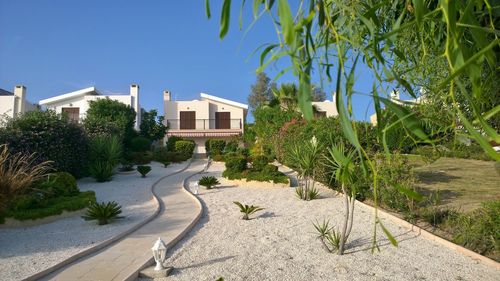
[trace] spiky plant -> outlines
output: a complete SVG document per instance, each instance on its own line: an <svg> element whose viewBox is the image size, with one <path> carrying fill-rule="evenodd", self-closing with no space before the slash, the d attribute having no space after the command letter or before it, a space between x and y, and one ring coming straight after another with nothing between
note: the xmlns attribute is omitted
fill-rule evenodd
<svg viewBox="0 0 500 281"><path fill-rule="evenodd" d="M149 166L139 165L141 166L137 166L137 170L141 175L142 178L145 178L147 174L151 171L151 167Z"/></svg>
<svg viewBox="0 0 500 281"><path fill-rule="evenodd" d="M239 202L235 201L233 203L237 205L240 209L240 212L244 214L242 218L244 220L249 220L249 216L259 211L264 210L264 208L258 206L250 205L244 205Z"/></svg>
<svg viewBox="0 0 500 281"><path fill-rule="evenodd" d="M308 201L316 199L318 199L320 196L319 190L317 188L313 187L308 188L308 190L304 189L306 188L302 186L298 186L300 187L295 188L295 192L297 197L300 199Z"/></svg>
<svg viewBox="0 0 500 281"><path fill-rule="evenodd" d="M161 163L165 166L163 167L166 168L172 163L169 161L164 161Z"/></svg>
<svg viewBox="0 0 500 281"><path fill-rule="evenodd" d="M8 203L18 194L30 186L35 181L43 178L51 169L51 161L47 161L39 163L36 163L37 158L35 154L20 154L22 153L10 154L10 153L6 144L0 145L0 215L6 208Z"/></svg>
<svg viewBox="0 0 500 281"><path fill-rule="evenodd" d="M322 224L317 221L313 225L318 233L318 234L317 238L321 241L326 250L329 252L337 251L338 250L340 246L341 236L340 232L339 232L332 227L329 226L329 221L327 220L328 221L323 220Z"/></svg>
<svg viewBox="0 0 500 281"><path fill-rule="evenodd" d="M90 164L89 171L92 176L99 182L103 182L111 180L113 175L113 171L115 167L120 161L122 153L122 145L120 140L116 137L98 136L91 140L90 145Z"/></svg>
<svg viewBox="0 0 500 281"><path fill-rule="evenodd" d="M107 224L116 219L124 218L118 215L122 213L121 207L116 201L112 201L106 203L104 202L100 203L94 202L90 204L85 215L81 217L86 220L97 220L99 225L103 225Z"/></svg>
<svg viewBox="0 0 500 281"><path fill-rule="evenodd" d="M215 177L211 176L203 176L198 182L199 185L204 186L208 189L210 189L215 186L221 183Z"/></svg>

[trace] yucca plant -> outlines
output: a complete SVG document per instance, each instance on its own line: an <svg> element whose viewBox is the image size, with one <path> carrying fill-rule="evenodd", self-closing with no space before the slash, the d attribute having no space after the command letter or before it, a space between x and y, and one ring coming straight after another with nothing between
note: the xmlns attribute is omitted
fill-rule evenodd
<svg viewBox="0 0 500 281"><path fill-rule="evenodd" d="M208 189L212 189L212 188L221 183L215 177L211 176L203 176L198 182L199 185L204 186Z"/></svg>
<svg viewBox="0 0 500 281"><path fill-rule="evenodd" d="M141 175L142 178L145 178L147 174L151 171L151 167L149 166L139 165L138 167L137 165L137 170Z"/></svg>
<svg viewBox="0 0 500 281"><path fill-rule="evenodd" d="M39 163L36 163L37 158L35 154L24 154L18 153L14 154L10 154L7 145L0 145L0 215L6 208L8 203L18 194L30 186L34 182L44 177L51 169L51 161L47 161Z"/></svg>
<svg viewBox="0 0 500 281"><path fill-rule="evenodd" d="M342 237L340 233L332 227L329 226L329 221L322 220L324 221L320 224L317 220L313 225L318 233L318 234L317 238L321 241L323 245L328 252L333 252L338 250L340 246L341 237Z"/></svg>
<svg viewBox="0 0 500 281"><path fill-rule="evenodd" d="M100 203L94 202L90 204L85 215L81 217L86 220L97 220L99 225L103 225L107 224L116 219L124 218L118 215L122 213L121 207L116 201L112 201L106 203L104 202Z"/></svg>
<svg viewBox="0 0 500 281"><path fill-rule="evenodd" d="M90 146L90 163L89 172L98 182L102 182L111 180L115 166L119 163L121 158L122 152L122 145L119 139L116 137L98 136L91 141Z"/></svg>
<svg viewBox="0 0 500 281"><path fill-rule="evenodd" d="M314 187L310 187L306 192L306 189L302 186L298 186L300 187L295 188L295 192L297 197L300 199L308 201L312 200L317 199L320 197L320 194L318 189Z"/></svg>
<svg viewBox="0 0 500 281"><path fill-rule="evenodd" d="M232 202L237 205L240 209L240 213L241 212L244 214L242 218L244 220L249 220L249 216L259 211L264 210L264 208L258 206L250 205L244 205L237 201Z"/></svg>
<svg viewBox="0 0 500 281"><path fill-rule="evenodd" d="M317 191L314 187L315 182L314 179L316 174L317 164L321 156L322 146L314 136L311 140L307 142L295 145L291 151L290 157L290 162L294 164L299 176L299 188L296 189L296 193L299 198L303 200L313 200L319 195ZM308 195L313 195L313 199Z"/></svg>

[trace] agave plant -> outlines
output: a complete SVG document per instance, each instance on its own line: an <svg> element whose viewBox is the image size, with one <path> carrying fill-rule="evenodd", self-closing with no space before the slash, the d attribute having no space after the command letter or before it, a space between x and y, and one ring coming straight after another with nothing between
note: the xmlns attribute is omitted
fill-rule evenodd
<svg viewBox="0 0 500 281"><path fill-rule="evenodd" d="M100 203L94 202L90 204L85 215L81 217L86 220L97 220L99 225L103 225L107 224L116 219L124 218L118 215L122 213L121 207L117 202L113 201L105 203L104 202Z"/></svg>
<svg viewBox="0 0 500 281"><path fill-rule="evenodd" d="M198 182L198 184L204 186L208 189L210 189L215 186L221 183L215 177L211 176L203 176Z"/></svg>
<svg viewBox="0 0 500 281"><path fill-rule="evenodd" d="M151 167L149 166L139 165L141 166L137 166L137 170L141 175L142 178L145 178L147 174L151 171Z"/></svg>
<svg viewBox="0 0 500 281"><path fill-rule="evenodd" d="M233 203L237 205L240 209L240 213L241 212L244 214L242 218L244 220L249 220L249 215L251 215L259 211L264 210L264 208L258 206L250 205L244 205L239 202L235 201Z"/></svg>

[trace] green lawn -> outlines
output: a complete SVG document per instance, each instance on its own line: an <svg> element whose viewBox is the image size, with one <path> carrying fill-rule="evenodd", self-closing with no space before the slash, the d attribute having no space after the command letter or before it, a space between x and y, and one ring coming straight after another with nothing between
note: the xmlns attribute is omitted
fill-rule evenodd
<svg viewBox="0 0 500 281"><path fill-rule="evenodd" d="M417 185L421 189L424 195L436 190L440 190L441 205L454 208L461 212L467 212L480 207L482 201L500 200L500 176L495 169L495 161L487 161L453 158L441 158L431 164L427 164L415 157L411 157L411 162L416 166L414 170L418 180Z"/></svg>

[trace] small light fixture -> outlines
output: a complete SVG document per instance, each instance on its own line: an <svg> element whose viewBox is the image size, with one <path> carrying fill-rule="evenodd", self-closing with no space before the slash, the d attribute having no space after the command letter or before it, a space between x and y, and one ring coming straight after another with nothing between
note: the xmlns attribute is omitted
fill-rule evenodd
<svg viewBox="0 0 500 281"><path fill-rule="evenodd" d="M199 189L199 184L197 181L194 185L193 192L194 190L194 194L198 195Z"/></svg>
<svg viewBox="0 0 500 281"><path fill-rule="evenodd" d="M166 257L167 249L164 243L160 237L159 237L152 248L153 254L154 259L156 263L156 265L154 269L156 271L164 270L163 262L165 261Z"/></svg>

